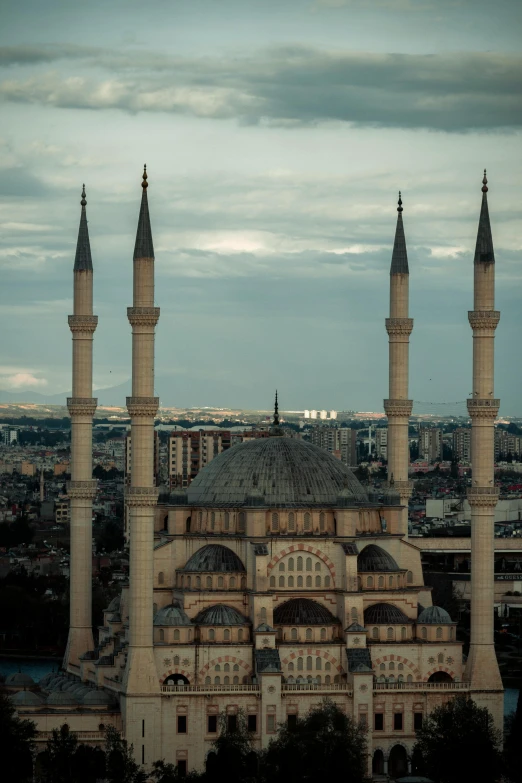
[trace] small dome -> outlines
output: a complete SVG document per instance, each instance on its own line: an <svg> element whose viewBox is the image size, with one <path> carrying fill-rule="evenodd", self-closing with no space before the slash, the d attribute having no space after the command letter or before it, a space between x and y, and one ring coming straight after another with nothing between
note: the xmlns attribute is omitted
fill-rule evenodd
<svg viewBox="0 0 522 783"><path fill-rule="evenodd" d="M107 693L101 690L89 689L89 692L83 697L82 702L84 705L93 706L108 706L114 704L112 697Z"/></svg>
<svg viewBox="0 0 522 783"><path fill-rule="evenodd" d="M182 608L178 601L173 601L173 603L162 608L157 612L154 618L154 626L185 626L192 625L192 623Z"/></svg>
<svg viewBox="0 0 522 783"><path fill-rule="evenodd" d="M21 672L17 672L12 674L7 677L6 682L6 686L12 687L29 688L35 687L35 683L31 676L25 673Z"/></svg>
<svg viewBox="0 0 522 783"><path fill-rule="evenodd" d="M274 611L274 624L279 625L327 625L338 624L339 620L325 607L313 600L304 598L296 598L288 601L276 607Z"/></svg>
<svg viewBox="0 0 522 783"><path fill-rule="evenodd" d="M43 697L38 694L31 691L19 691L11 697L12 702L17 706L22 706L35 707L40 706L46 701Z"/></svg>
<svg viewBox="0 0 522 783"><path fill-rule="evenodd" d="M111 601L109 605L105 611L108 612L116 612L120 610L120 596L115 596Z"/></svg>
<svg viewBox="0 0 522 783"><path fill-rule="evenodd" d="M54 706L77 706L79 702L76 696L70 692L58 691L53 691L47 699L47 705Z"/></svg>
<svg viewBox="0 0 522 783"><path fill-rule="evenodd" d="M448 612L442 608L437 606L432 606L424 609L418 617L417 622L419 624L434 624L439 625L444 624L448 624L453 622Z"/></svg>
<svg viewBox="0 0 522 783"><path fill-rule="evenodd" d="M232 550L225 546L215 544L211 544L201 548L190 557L182 571L189 572L245 572L245 568L241 560Z"/></svg>
<svg viewBox="0 0 522 783"><path fill-rule="evenodd" d="M399 608L393 605L385 603L377 603L367 608L364 612L364 620L366 626L374 624L403 624L412 622Z"/></svg>
<svg viewBox="0 0 522 783"><path fill-rule="evenodd" d="M233 607L221 604L217 604L207 608L199 612L193 622L197 625L225 626L249 624L249 620Z"/></svg>
<svg viewBox="0 0 522 783"><path fill-rule="evenodd" d="M357 568L359 572L395 572L400 570L395 560L390 554L380 547L373 544L369 544L359 554L357 560Z"/></svg>

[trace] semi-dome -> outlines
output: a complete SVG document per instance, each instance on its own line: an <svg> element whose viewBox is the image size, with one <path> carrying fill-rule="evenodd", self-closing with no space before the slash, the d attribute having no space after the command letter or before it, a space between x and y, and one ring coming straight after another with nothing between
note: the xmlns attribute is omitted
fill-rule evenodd
<svg viewBox="0 0 522 783"><path fill-rule="evenodd" d="M194 623L198 625L225 626L240 625L249 624L249 620L233 607L222 604L216 604L201 611L195 616Z"/></svg>
<svg viewBox="0 0 522 783"><path fill-rule="evenodd" d="M203 547L194 553L189 559L184 567L183 571L188 572L245 572L245 567L241 560L235 552L226 546L215 544L211 544Z"/></svg>
<svg viewBox="0 0 522 783"><path fill-rule="evenodd" d="M377 603L367 608L364 612L364 617L365 625L380 624L403 624L412 622L399 608L393 605L385 603Z"/></svg>
<svg viewBox="0 0 522 783"><path fill-rule="evenodd" d="M32 707L39 707L44 703L45 699L38 694L31 691L19 691L11 697L11 701L17 706Z"/></svg>
<svg viewBox="0 0 522 783"><path fill-rule="evenodd" d="M90 689L88 693L82 698L82 703L87 706L108 706L113 704L113 700L111 696L102 690L98 690Z"/></svg>
<svg viewBox="0 0 522 783"><path fill-rule="evenodd" d="M12 687L27 688L31 688L35 687L35 683L31 676L23 672L18 672L12 674L7 677L6 682L6 686Z"/></svg>
<svg viewBox="0 0 522 783"><path fill-rule="evenodd" d="M380 547L374 544L368 544L359 554L357 560L357 566L358 572L395 572L400 570L395 560L390 554Z"/></svg>
<svg viewBox="0 0 522 783"><path fill-rule="evenodd" d="M69 692L61 691L54 691L47 697L47 704L51 706L75 706L79 704L77 697L73 694Z"/></svg>
<svg viewBox="0 0 522 783"><path fill-rule="evenodd" d="M172 604L166 606L160 609L156 614L154 618L154 626L183 626L192 625L191 621L186 614L178 601L173 601Z"/></svg>
<svg viewBox="0 0 522 783"><path fill-rule="evenodd" d="M424 609L420 614L417 621L420 624L436 624L436 625L452 623L453 622L448 612L442 608L437 606L432 606Z"/></svg>
<svg viewBox="0 0 522 783"><path fill-rule="evenodd" d="M339 620L325 607L317 602L306 598L296 598L288 601L276 607L274 611L274 624L279 625L327 625L338 624Z"/></svg>
<svg viewBox="0 0 522 783"><path fill-rule="evenodd" d="M221 453L200 471L187 490L188 503L193 506L240 505L247 504L250 497L255 493L263 500L264 504L272 507L313 506L335 506L341 493L348 491L354 504L368 503L367 493L348 467L332 455L320 448L299 439L283 437L270 437L256 439L239 444Z"/></svg>

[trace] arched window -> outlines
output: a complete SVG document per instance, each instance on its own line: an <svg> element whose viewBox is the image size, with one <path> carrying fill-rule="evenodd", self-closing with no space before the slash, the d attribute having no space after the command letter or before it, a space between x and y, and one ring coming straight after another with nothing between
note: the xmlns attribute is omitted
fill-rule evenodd
<svg viewBox="0 0 522 783"><path fill-rule="evenodd" d="M384 588L384 578L383 576L379 576L378 579L378 587L380 588Z"/></svg>
<svg viewBox="0 0 522 783"><path fill-rule="evenodd" d="M325 669L326 671L330 671L331 669L331 663L328 661L326 661L325 664Z"/></svg>
<svg viewBox="0 0 522 783"><path fill-rule="evenodd" d="M270 587L275 587L276 585L276 580L275 576L271 576L270 579Z"/></svg>
<svg viewBox="0 0 522 783"><path fill-rule="evenodd" d="M309 556L306 560L306 571L312 571L312 560Z"/></svg>
<svg viewBox="0 0 522 783"><path fill-rule="evenodd" d="M388 640L392 640L394 637L393 629L394 628L391 627L387 628L387 638Z"/></svg>
<svg viewBox="0 0 522 783"><path fill-rule="evenodd" d="M164 571L163 573L162 571L158 573L158 583L159 585L163 585L164 583Z"/></svg>
<svg viewBox="0 0 522 783"><path fill-rule="evenodd" d="M304 530L306 531L310 531L311 529L311 517L310 513L306 512L305 511L304 518Z"/></svg>
<svg viewBox="0 0 522 783"><path fill-rule="evenodd" d="M295 531L295 516L294 512L290 512L288 516L288 529L291 533Z"/></svg>
<svg viewBox="0 0 522 783"><path fill-rule="evenodd" d="M298 632L296 628L292 628L291 631L291 640L297 640L298 638Z"/></svg>
<svg viewBox="0 0 522 783"><path fill-rule="evenodd" d="M284 572L285 570L285 563L281 561L279 564L279 571Z"/></svg>
<svg viewBox="0 0 522 783"><path fill-rule="evenodd" d="M208 634L208 638L210 641L214 641L215 639L215 633L214 629L209 629Z"/></svg>
<svg viewBox="0 0 522 783"><path fill-rule="evenodd" d="M214 679L214 684L216 685L220 685L220 677L218 676L217 675Z"/></svg>
<svg viewBox="0 0 522 783"><path fill-rule="evenodd" d="M196 588L199 589L201 588L201 577L197 576L199 577L196 577Z"/></svg>
<svg viewBox="0 0 522 783"><path fill-rule="evenodd" d="M161 629L159 631L159 639L160 641L164 641L164 631L165 630Z"/></svg>
<svg viewBox="0 0 522 783"><path fill-rule="evenodd" d="M386 669L386 665L383 663L381 663L379 668L380 668L381 671L384 671Z"/></svg>
<svg viewBox="0 0 522 783"><path fill-rule="evenodd" d="M312 656L307 656L306 665L306 669L309 671L313 670L313 661Z"/></svg>
<svg viewBox="0 0 522 783"><path fill-rule="evenodd" d="M437 627L436 632L436 638L438 639L442 639L443 635L443 631L442 627Z"/></svg>
<svg viewBox="0 0 522 783"><path fill-rule="evenodd" d="M230 666L227 662L225 665L224 663L223 671L226 672L230 672Z"/></svg>
<svg viewBox="0 0 522 783"><path fill-rule="evenodd" d="M319 520L320 532L324 532L326 527L325 520L325 515L322 511L319 516Z"/></svg>
<svg viewBox="0 0 522 783"><path fill-rule="evenodd" d="M279 579L279 587L284 587L285 583L285 579L284 576L280 576Z"/></svg>
<svg viewBox="0 0 522 783"><path fill-rule="evenodd" d="M212 589L212 577L208 576L206 579L206 585L207 589Z"/></svg>
<svg viewBox="0 0 522 783"><path fill-rule="evenodd" d="M306 634L305 636L306 640L312 640L312 630L311 628L307 628L306 630Z"/></svg>
<svg viewBox="0 0 522 783"><path fill-rule="evenodd" d="M316 668L317 670L321 670L322 668L322 661L321 657L317 657L316 660Z"/></svg>
<svg viewBox="0 0 522 783"><path fill-rule="evenodd" d="M369 576L368 578L367 576L367 587L369 588L373 588L374 582L373 577Z"/></svg>
<svg viewBox="0 0 522 783"><path fill-rule="evenodd" d="M389 579L389 587L392 588L394 583L394 579L393 576L390 576Z"/></svg>
<svg viewBox="0 0 522 783"><path fill-rule="evenodd" d="M224 632L224 641L230 641L230 631L229 629L225 629Z"/></svg>
<svg viewBox="0 0 522 783"><path fill-rule="evenodd" d="M215 665L215 668L214 666L216 672L219 671L221 671L221 667L219 663Z"/></svg>
<svg viewBox="0 0 522 783"><path fill-rule="evenodd" d="M321 585L321 578L320 576L316 576L315 581L315 585L316 587L320 587Z"/></svg>
<svg viewBox="0 0 522 783"><path fill-rule="evenodd" d="M412 683L413 681L413 676L410 674L408 674L406 679L408 683Z"/></svg>
<svg viewBox="0 0 522 783"><path fill-rule="evenodd" d="M320 635L321 641L325 641L326 639L326 628L321 628Z"/></svg>
<svg viewBox="0 0 522 783"><path fill-rule="evenodd" d="M246 589L246 577L242 577L241 580L241 589Z"/></svg>
<svg viewBox="0 0 522 783"><path fill-rule="evenodd" d="M201 511L198 514L198 520L199 526L201 529L203 515Z"/></svg>
<svg viewBox="0 0 522 783"><path fill-rule="evenodd" d="M351 610L351 616L352 622L357 622L358 620L358 611L356 607L352 607Z"/></svg>
<svg viewBox="0 0 522 783"><path fill-rule="evenodd" d="M321 570L321 564L320 562L316 562L315 567L315 571L320 572Z"/></svg>
<svg viewBox="0 0 522 783"><path fill-rule="evenodd" d="M211 680L210 676L207 676L205 679L205 685L209 685L211 684Z"/></svg>
<svg viewBox="0 0 522 783"><path fill-rule="evenodd" d="M288 587L294 587L294 578L295 577L292 576L288 577Z"/></svg>
<svg viewBox="0 0 522 783"><path fill-rule="evenodd" d="M312 588L312 578L311 576L307 576L306 579L306 587Z"/></svg>
<svg viewBox="0 0 522 783"><path fill-rule="evenodd" d="M330 685L331 683L331 679L330 675L326 675L325 680L325 685Z"/></svg>
<svg viewBox="0 0 522 783"><path fill-rule="evenodd" d="M303 577L301 576L300 575L297 579L297 587L303 587Z"/></svg>
<svg viewBox="0 0 522 783"><path fill-rule="evenodd" d="M405 627L401 627L401 640L406 640L407 633Z"/></svg>
<svg viewBox="0 0 522 783"><path fill-rule="evenodd" d="M372 638L374 639L378 639L379 637L379 632L378 627L373 627L372 630Z"/></svg>
<svg viewBox="0 0 522 783"><path fill-rule="evenodd" d="M174 632L174 641L179 641L180 637L180 633L179 629L175 629Z"/></svg>
<svg viewBox="0 0 522 783"><path fill-rule="evenodd" d="M412 584L413 582L413 575L412 571L408 571L407 574L407 582L408 584Z"/></svg>
<svg viewBox="0 0 522 783"><path fill-rule="evenodd" d="M294 560L293 558L289 558L288 563L288 571L294 571Z"/></svg>
<svg viewBox="0 0 522 783"><path fill-rule="evenodd" d="M191 589L191 578L189 575L186 580L186 585L188 589Z"/></svg>
<svg viewBox="0 0 522 783"><path fill-rule="evenodd" d="M423 639L427 639L427 629L424 627L422 627L421 632L421 638Z"/></svg>
<svg viewBox="0 0 522 783"><path fill-rule="evenodd" d="M224 530L226 530L228 531L230 527L230 517L229 512L225 512L224 517Z"/></svg>
<svg viewBox="0 0 522 783"><path fill-rule="evenodd" d="M238 676L234 676L233 679L233 683L234 685L238 685L239 683L239 678Z"/></svg>
<svg viewBox="0 0 522 783"><path fill-rule="evenodd" d="M303 559L300 555L297 559L297 571L303 571Z"/></svg>
<svg viewBox="0 0 522 783"><path fill-rule="evenodd" d="M454 628L452 625L450 628L450 640L453 640L454 638Z"/></svg>
<svg viewBox="0 0 522 783"><path fill-rule="evenodd" d="M243 641L243 629L239 628L241 629L238 629L238 641Z"/></svg>
<svg viewBox="0 0 522 783"><path fill-rule="evenodd" d="M443 653L439 653L438 656L438 663L443 663L444 661L444 657Z"/></svg>
<svg viewBox="0 0 522 783"><path fill-rule="evenodd" d="M395 669L395 665L394 662L390 662L389 665L389 670L392 671Z"/></svg>
<svg viewBox="0 0 522 783"><path fill-rule="evenodd" d="M291 661L288 665L288 670L290 671L294 671L294 663L292 662Z"/></svg>
<svg viewBox="0 0 522 783"><path fill-rule="evenodd" d="M211 529L214 530L215 528L215 512L211 512L210 517Z"/></svg>
<svg viewBox="0 0 522 783"><path fill-rule="evenodd" d="M321 685L321 677L320 675L316 675L317 684Z"/></svg>
<svg viewBox="0 0 522 783"><path fill-rule="evenodd" d="M224 579L221 575L219 578L218 576L218 588L223 588L224 586Z"/></svg>
<svg viewBox="0 0 522 783"><path fill-rule="evenodd" d="M279 517L277 513L272 513L272 530L276 532L279 531Z"/></svg>
<svg viewBox="0 0 522 783"><path fill-rule="evenodd" d="M298 671L302 671L303 669L303 658L301 657L300 656L297 660L297 669Z"/></svg>
<svg viewBox="0 0 522 783"><path fill-rule="evenodd" d="M239 532L243 532L245 531L246 523L246 516L245 512L241 511L239 514L238 519L238 526Z"/></svg>
<svg viewBox="0 0 522 783"><path fill-rule="evenodd" d="M401 663L399 663L397 668L398 668L399 671L402 671L404 669L404 665Z"/></svg>
<svg viewBox="0 0 522 783"><path fill-rule="evenodd" d="M158 609L157 603L153 603L153 615L155 615L157 613Z"/></svg>
<svg viewBox="0 0 522 783"><path fill-rule="evenodd" d="M260 612L260 617L262 622L266 622L267 616L267 612L266 607L262 606Z"/></svg>
<svg viewBox="0 0 522 783"><path fill-rule="evenodd" d="M236 581L235 577L230 577L229 582L229 589L235 589L236 585Z"/></svg>

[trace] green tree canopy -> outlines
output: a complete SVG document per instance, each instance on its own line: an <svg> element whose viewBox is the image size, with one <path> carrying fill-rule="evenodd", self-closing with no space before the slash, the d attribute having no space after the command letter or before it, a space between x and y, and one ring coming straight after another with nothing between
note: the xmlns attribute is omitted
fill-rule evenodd
<svg viewBox="0 0 522 783"><path fill-rule="evenodd" d="M430 777L437 783L462 783L462 781L479 781L483 783L494 783L500 779L502 767L500 732L495 729L492 715L487 708L480 708L472 699L462 695L435 709L427 718L422 727L417 733L417 741L414 750L415 757L422 760L422 769L416 770Z"/></svg>
<svg viewBox="0 0 522 783"><path fill-rule="evenodd" d="M0 734L3 749L1 759L1 766L2 778L10 783L24 783L32 779L32 754L34 750L34 739L36 735L36 726L32 721L19 719L15 714L15 709L6 694L0 693Z"/></svg>
<svg viewBox="0 0 522 783"><path fill-rule="evenodd" d="M141 767L134 761L133 750L133 746L128 744L114 727L110 726L106 729L106 771L105 775L108 783L145 783L147 776Z"/></svg>

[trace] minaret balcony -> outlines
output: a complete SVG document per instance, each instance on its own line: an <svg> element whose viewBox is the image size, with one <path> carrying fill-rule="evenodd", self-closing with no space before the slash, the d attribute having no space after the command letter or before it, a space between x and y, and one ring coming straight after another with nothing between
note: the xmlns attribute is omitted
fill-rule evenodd
<svg viewBox="0 0 522 783"><path fill-rule="evenodd" d="M93 417L97 406L97 398L88 398L72 397L67 399L67 407L71 416L84 416Z"/></svg>
<svg viewBox="0 0 522 783"><path fill-rule="evenodd" d="M76 332L94 333L98 323L98 317L94 315L70 315L68 318L68 322L70 329L73 333Z"/></svg>
<svg viewBox="0 0 522 783"><path fill-rule="evenodd" d="M146 326L155 327L158 321L160 314L160 307L128 307L127 310L128 320L132 326Z"/></svg>
<svg viewBox="0 0 522 783"><path fill-rule="evenodd" d="M495 330L500 320L500 311L489 310L491 311L468 311L468 320L473 330L486 331Z"/></svg>
<svg viewBox="0 0 522 783"><path fill-rule="evenodd" d="M489 419L494 420L497 416L500 404L500 399L488 398L473 398L467 400L467 406L470 417L475 418Z"/></svg>
<svg viewBox="0 0 522 783"><path fill-rule="evenodd" d="M499 492L498 488L492 486L490 487L473 487L473 486L467 489L467 499L471 507L496 507L499 497Z"/></svg>
<svg viewBox="0 0 522 783"><path fill-rule="evenodd" d="M391 337L392 335L409 336L413 329L414 320L410 318L387 318L385 321L386 331Z"/></svg>
<svg viewBox="0 0 522 783"><path fill-rule="evenodd" d="M159 397L126 397L127 409L131 418L138 417L154 417L157 413L159 406Z"/></svg>
<svg viewBox="0 0 522 783"><path fill-rule="evenodd" d="M385 399L384 402L384 408L385 412L388 417L399 417L408 418L411 416L413 405L413 400Z"/></svg>

